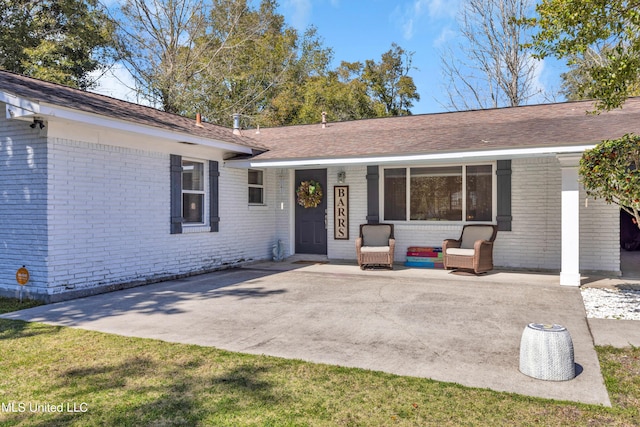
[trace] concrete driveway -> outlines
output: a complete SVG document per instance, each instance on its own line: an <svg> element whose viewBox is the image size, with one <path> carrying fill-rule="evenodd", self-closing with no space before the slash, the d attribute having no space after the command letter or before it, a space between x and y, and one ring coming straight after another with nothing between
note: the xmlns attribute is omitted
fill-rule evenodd
<svg viewBox="0 0 640 427"><path fill-rule="evenodd" d="M557 276L506 273L498 272L479 277L460 276L443 271L398 268L393 271L360 271L356 265L333 263L312 265L266 263L161 283L44 306L7 314L1 317L95 330L123 335L210 346L233 351L300 359L308 361L369 369L527 395L611 406L601 374L579 289L559 286ZM533 379L519 372L519 347L523 329L531 322L560 324L566 326L572 336L578 375L574 380L559 382Z"/></svg>

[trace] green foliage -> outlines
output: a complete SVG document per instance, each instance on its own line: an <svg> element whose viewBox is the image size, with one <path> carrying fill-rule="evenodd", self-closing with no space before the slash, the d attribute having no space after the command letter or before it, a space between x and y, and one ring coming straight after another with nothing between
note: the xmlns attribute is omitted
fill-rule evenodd
<svg viewBox="0 0 640 427"><path fill-rule="evenodd" d="M330 69L334 51L324 46L314 26L302 34L285 24L284 17L277 12L277 3L273 0L263 0L258 4L244 0L216 0L212 2L201 0L158 0L151 9L144 0L125 0L119 29L120 51L141 95L166 111L191 116L201 113L206 121L228 126L232 124L232 114L239 113L242 117L242 127L273 126L318 122L326 110L328 121L349 120L381 116L410 114L413 101L419 99L413 79L409 75L412 55L394 44L378 63L370 59L366 64L344 62L336 69Z"/></svg>
<svg viewBox="0 0 640 427"><path fill-rule="evenodd" d="M575 100L592 99L596 98L596 93L592 92L594 87L590 71L591 67L602 66L607 63L612 55L615 56L615 52L609 47L605 45L601 47L589 47L585 52L578 55L571 55L568 60L569 64L569 71L561 75L562 81L562 93L566 96L568 100ZM630 82L626 92L630 96L635 96L640 95L640 79L634 83Z"/></svg>
<svg viewBox="0 0 640 427"><path fill-rule="evenodd" d="M111 21L100 8L96 0L52 0L32 1L24 0L12 1L2 0L0 4L0 18L2 22L0 29L0 68L33 77L82 89L89 89L94 83L89 74L104 67L109 60L113 45L111 35L113 28Z"/></svg>
<svg viewBox="0 0 640 427"><path fill-rule="evenodd" d="M313 123L320 121L322 112L326 112L328 121L340 121L411 114L410 109L413 105L413 100L420 100L413 79L408 74L412 68L411 61L413 53L405 51L393 43L391 49L382 55L380 61L368 60L364 63L342 61L338 68L331 70L326 66L312 73L300 73L299 78L286 85L274 98L261 118L261 125L279 125Z"/></svg>
<svg viewBox="0 0 640 427"><path fill-rule="evenodd" d="M40 301L27 299L26 296L21 303L18 298L14 298L0 297L0 314L30 308L44 304Z"/></svg>
<svg viewBox="0 0 640 427"><path fill-rule="evenodd" d="M410 114L409 108L413 107L413 101L420 99L412 78L407 75L412 68L412 60L413 52L408 52L393 42L390 50L382 54L380 63L369 59L365 63L362 78L367 85L369 95L384 106L386 116L398 116Z"/></svg>
<svg viewBox="0 0 640 427"><path fill-rule="evenodd" d="M602 198L608 203L615 203L635 218L640 228L640 135L628 134L616 140L605 140L592 149L584 152L580 162L579 175L589 197Z"/></svg>
<svg viewBox="0 0 640 427"><path fill-rule="evenodd" d="M585 62L582 67L588 77L581 80L577 88L579 97L592 96L597 99L596 108L600 110L609 110L620 107L628 96L636 89L640 80L640 10L636 2L627 0L543 0L535 7L540 17L529 19L529 24L538 26L539 32L534 37L532 46L540 58L552 55L558 58L568 58L571 65L599 43L606 43L609 48L605 53L605 61L592 63Z"/></svg>

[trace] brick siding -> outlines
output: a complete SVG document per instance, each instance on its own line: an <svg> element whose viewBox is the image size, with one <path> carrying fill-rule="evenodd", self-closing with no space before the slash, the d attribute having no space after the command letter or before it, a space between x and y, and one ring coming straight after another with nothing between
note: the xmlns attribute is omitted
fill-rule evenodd
<svg viewBox="0 0 640 427"><path fill-rule="evenodd" d="M512 160L512 231L498 233L494 249L494 262L496 266L508 268L559 271L561 248L561 174L559 161L554 157L516 159ZM580 200L580 270L586 272L604 272L615 275L619 274L619 223L618 210L615 205L608 205L600 200L589 200L588 207L584 206L585 194L581 189ZM333 241L333 193L329 194L329 258L355 260L355 240L359 232L359 224L366 222L366 167L334 168L328 168L329 181L333 180L339 170L345 170L350 191L350 241ZM395 256L396 262L404 262L406 250L409 246L441 246L444 239L459 237L463 226L456 224L395 223L396 249Z"/></svg>

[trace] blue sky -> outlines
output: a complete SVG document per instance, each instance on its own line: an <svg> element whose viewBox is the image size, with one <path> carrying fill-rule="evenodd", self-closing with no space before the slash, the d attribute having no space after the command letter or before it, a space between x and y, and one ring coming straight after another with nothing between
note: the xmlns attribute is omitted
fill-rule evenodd
<svg viewBox="0 0 640 427"><path fill-rule="evenodd" d="M446 111L442 104L446 99L446 90L442 85L440 51L448 44L458 44L455 18L462 0L280 0L280 12L290 25L301 31L310 25L315 25L326 46L333 48L336 67L343 60L351 62L373 59L379 61L382 53L388 51L394 41L407 51L413 52L413 66L418 68L411 73L421 98L414 106L411 113L416 114ZM559 88L559 75L565 69L554 60L545 60L540 66L536 77L538 88L549 91ZM534 101L544 102L543 98Z"/></svg>
<svg viewBox="0 0 640 427"><path fill-rule="evenodd" d="M416 68L411 73L421 98L411 110L413 114L419 114L445 111L446 90L442 85L440 51L449 44L458 44L455 20L461 0L279 0L279 12L285 17L287 24L302 32L311 25L316 27L326 46L334 49L334 67L342 61L355 62L370 59L379 61L383 53L389 50L394 42L407 51L414 52L412 65ZM541 89L549 91L557 90L559 86L559 75L565 69L555 61L545 60L538 69L536 85ZM106 77L97 92L132 101L132 94L117 83L117 79ZM545 102L541 97L533 102ZM120 79L127 80L121 72Z"/></svg>
<svg viewBox="0 0 640 427"><path fill-rule="evenodd" d="M389 50L394 42L407 51L414 52L413 64L417 69L410 74L417 86L421 99L412 110L414 114L440 111L443 109L434 98L440 90L440 56L438 49L455 36L455 18L458 0L420 0L400 1L378 0L281 0L280 10L290 25L302 31L309 25L314 25L327 46L333 48L336 65L343 60L351 62L373 59L379 61L383 53Z"/></svg>

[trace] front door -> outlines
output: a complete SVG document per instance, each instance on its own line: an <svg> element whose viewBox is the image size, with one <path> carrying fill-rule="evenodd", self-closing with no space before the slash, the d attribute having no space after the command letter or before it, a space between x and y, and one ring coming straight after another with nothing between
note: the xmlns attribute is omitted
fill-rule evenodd
<svg viewBox="0 0 640 427"><path fill-rule="evenodd" d="M296 241L295 248L296 253L307 254L327 254L327 228L326 224L327 206L327 173L326 169L315 169L311 170L295 170L295 184L294 191L297 191L302 182L313 180L319 182L322 188L323 195L321 203L315 207L304 207L299 204L297 196L295 198L295 237Z"/></svg>

